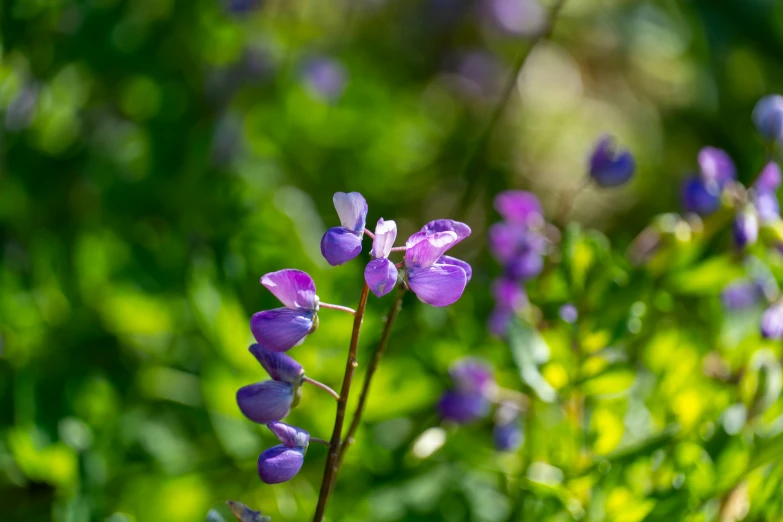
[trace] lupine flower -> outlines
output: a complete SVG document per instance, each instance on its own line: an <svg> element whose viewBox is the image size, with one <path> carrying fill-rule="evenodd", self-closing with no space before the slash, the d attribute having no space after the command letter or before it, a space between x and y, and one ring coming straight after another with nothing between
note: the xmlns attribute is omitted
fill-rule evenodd
<svg viewBox="0 0 783 522"><path fill-rule="evenodd" d="M505 191L494 197L494 206L496 210L504 219L508 223L514 225L520 225L524 227L540 227L543 223L543 210L539 200L534 194L526 191Z"/></svg>
<svg viewBox="0 0 783 522"><path fill-rule="evenodd" d="M734 243L737 248L742 249L748 246L755 244L758 238L759 228L759 223L758 216L755 209L752 205L747 205L737 213L733 225L733 235Z"/></svg>
<svg viewBox="0 0 783 522"><path fill-rule="evenodd" d="M704 147L699 151L698 160L701 178L707 183L715 183L721 190L729 181L736 179L736 168L730 156L724 150L713 147Z"/></svg>
<svg viewBox="0 0 783 522"><path fill-rule="evenodd" d="M783 339L783 302L780 301L773 304L763 313L761 321L761 332L763 337L769 339L778 340Z"/></svg>
<svg viewBox="0 0 783 522"><path fill-rule="evenodd" d="M770 95L760 99L754 109L752 116L755 125L760 134L766 139L771 141L783 139L783 96L777 95Z"/></svg>
<svg viewBox="0 0 783 522"><path fill-rule="evenodd" d="M347 72L344 66L335 60L327 57L313 57L306 62L303 69L304 80L312 93L316 96L328 101L333 101L339 98L344 92L347 81Z"/></svg>
<svg viewBox="0 0 783 522"><path fill-rule="evenodd" d="M280 420L288 415L292 406L298 401L298 394L304 374L302 366L290 357L284 354L267 349L257 344L250 346L250 351L257 359L273 379L248 385L239 389L236 396L238 405L243 414L252 421L262 424Z"/></svg>
<svg viewBox="0 0 783 522"><path fill-rule="evenodd" d="M685 180L682 192L683 205L686 211L695 213L704 216L714 213L719 208L721 203L719 187L715 184L709 184L696 175Z"/></svg>
<svg viewBox="0 0 783 522"><path fill-rule="evenodd" d="M277 437L283 443L266 450L259 456L257 468L259 476L264 483L275 484L288 481L298 473L302 466L310 439L308 431L280 422L271 422L266 425Z"/></svg>
<svg viewBox="0 0 783 522"><path fill-rule="evenodd" d="M491 405L489 395L494 392L495 384L491 369L481 362L471 358L466 358L453 364L450 373L454 386L443 394L438 404L438 410L441 417L445 420L461 424L468 423L486 416L489 412Z"/></svg>
<svg viewBox="0 0 783 522"><path fill-rule="evenodd" d="M778 199L775 193L781 185L781 171L778 165L773 162L769 162L763 169L753 187L755 192L754 201L758 213L759 219L762 223L768 223L780 219L780 208Z"/></svg>
<svg viewBox="0 0 783 522"><path fill-rule="evenodd" d="M271 522L271 518L263 516L261 512L253 510L241 502L233 501L227 501L227 504L232 513L239 522Z"/></svg>
<svg viewBox="0 0 783 522"><path fill-rule="evenodd" d="M589 167L589 175L600 187L614 187L619 186L629 181L633 175L635 168L635 160L629 151L625 150L618 150L615 146L614 140L611 136L605 135L597 143L590 158Z"/></svg>
<svg viewBox="0 0 783 522"><path fill-rule="evenodd" d="M381 218L376 225L375 234L371 253L374 258L366 267L364 272L365 280L370 289L376 296L381 297L389 293L394 287L398 278L398 271L394 263L387 259L390 253L397 235L397 226L393 220L385 221Z"/></svg>
<svg viewBox="0 0 783 522"><path fill-rule="evenodd" d="M781 170L777 163L774 162L770 162L765 165L754 184L754 188L758 191L763 192L776 192L780 187L782 179Z"/></svg>
<svg viewBox="0 0 783 522"><path fill-rule="evenodd" d="M321 241L321 250L322 254L329 264L333 266L341 265L355 258L362 252L362 240L364 233L368 208L366 201L358 192L345 193L339 192L334 194L333 201L342 225L343 226L330 228L324 235Z"/></svg>
<svg viewBox="0 0 783 522"><path fill-rule="evenodd" d="M492 290L495 301L495 307L490 315L488 323L488 328L491 334L497 337L501 338L505 337L509 326L515 315L528 304L526 292L516 280L505 278L500 278L495 281L492 286Z"/></svg>
<svg viewBox="0 0 783 522"><path fill-rule="evenodd" d="M567 323L571 324L575 323L578 319L578 312L575 306L571 303L567 303L560 307L559 311L559 315L562 320Z"/></svg>
<svg viewBox="0 0 783 522"><path fill-rule="evenodd" d="M503 403L496 409L495 420L495 425L493 431L493 438L496 448L500 451L514 451L522 445L523 437L522 426L517 407L512 404Z"/></svg>
<svg viewBox="0 0 783 522"><path fill-rule="evenodd" d="M537 276L542 271L544 263L543 256L546 246L546 241L536 230L517 227L504 223L496 223L489 228L489 245L491 251L498 261L505 266L507 276L513 279L524 281Z"/></svg>
<svg viewBox="0 0 783 522"><path fill-rule="evenodd" d="M755 281L741 281L731 283L725 287L721 293L721 301L725 309L735 311L748 308L756 304L761 301L765 294L762 285Z"/></svg>
<svg viewBox="0 0 783 522"><path fill-rule="evenodd" d="M250 328L257 342L265 347L278 352L284 352L304 341L305 337L314 330L317 325L316 317L319 300L315 293L316 289L312 278L303 271L292 269L286 269L264 275L261 279L261 284L271 291L286 307L258 312L251 317Z"/></svg>
<svg viewBox="0 0 783 522"><path fill-rule="evenodd" d="M446 306L454 303L460 298L472 274L472 270L469 264L463 261L449 256L444 256L445 252L470 234L470 228L463 223L450 220L437 220L429 223L406 241L406 250L404 261L406 269L408 285L421 301L436 307Z"/></svg>

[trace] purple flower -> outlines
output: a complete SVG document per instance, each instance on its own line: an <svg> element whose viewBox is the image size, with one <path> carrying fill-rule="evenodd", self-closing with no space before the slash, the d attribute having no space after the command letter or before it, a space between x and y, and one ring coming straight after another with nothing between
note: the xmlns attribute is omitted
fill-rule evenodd
<svg viewBox="0 0 783 522"><path fill-rule="evenodd" d="M512 310L498 306L496 306L490 314L487 325L488 330L492 336L502 339L505 338L509 327L514 318L515 314Z"/></svg>
<svg viewBox="0 0 783 522"><path fill-rule="evenodd" d="M282 419L289 414L295 397L295 387L291 383L269 380L244 386L237 391L236 398L239 408L246 417L256 423L263 424Z"/></svg>
<svg viewBox="0 0 783 522"><path fill-rule="evenodd" d="M759 220L762 223L767 223L779 220L780 218L780 209L779 202L776 195L772 192L757 192L755 195L754 201Z"/></svg>
<svg viewBox="0 0 783 522"><path fill-rule="evenodd" d="M536 231L503 223L496 223L489 228L489 244L491 252L506 267L506 276L512 279L524 281L537 276L543 268L543 253L546 247L545 239Z"/></svg>
<svg viewBox="0 0 783 522"><path fill-rule="evenodd" d="M755 125L760 134L766 139L771 141L783 139L783 96L777 95L769 95L760 99L754 108L752 116Z"/></svg>
<svg viewBox="0 0 783 522"><path fill-rule="evenodd" d="M722 190L726 183L736 178L736 168L730 156L724 151L720 149L712 147L704 147L699 151L698 160L701 178L708 184L715 183Z"/></svg>
<svg viewBox="0 0 783 522"><path fill-rule="evenodd" d="M239 522L271 522L271 518L263 516L261 512L253 510L241 502L233 501L226 501L227 504L232 513Z"/></svg>
<svg viewBox="0 0 783 522"><path fill-rule="evenodd" d="M261 279L261 284L271 291L286 307L255 313L251 319L250 328L257 342L266 348L280 352L286 351L304 341L305 337L314 329L316 314L318 310L318 298L315 293L315 285L311 277L303 271L292 269L286 269L264 275Z"/></svg>
<svg viewBox="0 0 783 522"><path fill-rule="evenodd" d="M707 183L698 176L693 176L684 181L682 193L683 205L686 211L695 213L704 216L714 213L721 205L720 190L716 184L712 183Z"/></svg>
<svg viewBox="0 0 783 522"><path fill-rule="evenodd" d="M493 430L493 438L496 448L500 451L514 451L521 446L523 439L521 420L519 416L518 409L515 405L507 403L502 403L497 409L495 416L495 426Z"/></svg>
<svg viewBox="0 0 783 522"><path fill-rule="evenodd" d="M768 339L779 340L783 338L783 302L780 301L773 304L763 313L761 321L761 333L763 337Z"/></svg>
<svg viewBox="0 0 783 522"><path fill-rule="evenodd" d="M758 238L759 228L759 220L755 208L751 205L747 205L737 213L733 225L733 237L735 246L741 250L748 246L755 244Z"/></svg>
<svg viewBox="0 0 783 522"><path fill-rule="evenodd" d="M506 191L498 194L494 200L494 206L496 210L504 219L508 223L525 227L540 227L543 223L543 209L538 198L533 193L524 191Z"/></svg>
<svg viewBox="0 0 783 522"><path fill-rule="evenodd" d="M626 150L618 150L615 146L614 140L611 136L605 135L597 143L590 158L589 167L589 175L600 187L614 187L619 186L629 181L633 174L635 169L635 161L631 153Z"/></svg>
<svg viewBox="0 0 783 522"><path fill-rule="evenodd" d="M528 36L532 36L541 30L546 25L546 13L536 0L489 0L488 7L493 20L502 30L513 35Z"/></svg>
<svg viewBox="0 0 783 522"><path fill-rule="evenodd" d="M259 456L257 468L259 476L264 483L275 484L288 481L296 475L302 467L306 451L309 444L309 434L304 430L279 422L270 422L267 426L278 438L283 443L266 450Z"/></svg>
<svg viewBox="0 0 783 522"><path fill-rule="evenodd" d="M376 226L371 254L374 258L366 267L364 272L365 280L370 289L376 296L381 297L389 293L394 287L398 278L398 271L394 263L387 258L390 253L397 235L397 227L395 222L391 220L385 222L381 217Z"/></svg>
<svg viewBox="0 0 783 522"><path fill-rule="evenodd" d="M429 223L420 231L410 237L406 243L405 263L408 285L421 301L436 307L446 306L454 303L460 298L471 275L471 271L468 263L443 255L446 251L470 234L470 228L462 223L449 220L438 220Z"/></svg>
<svg viewBox="0 0 783 522"><path fill-rule="evenodd" d="M760 302L764 296L763 287L755 281L741 281L734 282L726 286L721 293L721 300L724 308L728 310L735 311L748 308Z"/></svg>
<svg viewBox="0 0 783 522"><path fill-rule="evenodd" d="M477 359L466 357L452 364L449 373L457 391L468 393L479 393L485 395L491 393L495 386L494 378L492 368L485 363Z"/></svg>
<svg viewBox="0 0 783 522"><path fill-rule="evenodd" d="M315 57L310 59L305 63L303 71L304 81L314 95L319 98L329 101L333 101L339 98L344 92L347 81L347 72L344 66L338 62L330 58L324 57Z"/></svg>
<svg viewBox="0 0 783 522"><path fill-rule="evenodd" d="M445 420L460 424L465 424L485 417L488 415L491 405L490 401L483 395L479 393L462 392L457 390L448 390L442 396L437 407L440 416Z"/></svg>
<svg viewBox="0 0 783 522"><path fill-rule="evenodd" d="M324 235L321 241L321 250L322 254L329 264L333 266L341 265L355 258L361 253L363 237L368 209L366 201L358 192L345 193L339 192L334 194L333 201L342 225L343 226L330 228Z"/></svg>
<svg viewBox="0 0 783 522"><path fill-rule="evenodd" d="M514 311L519 310L525 306L528 302L526 293L519 283L514 280L506 278L499 278L493 282L492 287L493 296L498 307Z"/></svg>
<svg viewBox="0 0 783 522"><path fill-rule="evenodd" d="M769 162L764 167L758 177L754 185L755 189L760 192L776 192L780 186L782 177L780 167L774 162Z"/></svg>
<svg viewBox="0 0 783 522"><path fill-rule="evenodd" d="M301 385L303 376L305 372L301 365L288 355L265 348L258 344L254 344L249 349L273 380L290 383L296 385Z"/></svg>
<svg viewBox="0 0 783 522"><path fill-rule="evenodd" d="M559 315L561 319L565 322L569 324L575 323L578 319L578 312L575 306L571 303L567 303L560 307L559 311Z"/></svg>

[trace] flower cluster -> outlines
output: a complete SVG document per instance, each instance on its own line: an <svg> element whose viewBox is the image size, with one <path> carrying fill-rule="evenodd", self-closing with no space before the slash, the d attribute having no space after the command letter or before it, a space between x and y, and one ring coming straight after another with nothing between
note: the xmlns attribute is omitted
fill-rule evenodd
<svg viewBox="0 0 783 522"><path fill-rule="evenodd" d="M508 401L498 401L502 391L495 382L492 369L486 364L473 358L464 358L454 363L450 370L452 387L445 391L438 403L438 412L443 420L458 424L465 424L480 420L488 416L494 403L499 403L495 417L494 438L497 449L501 451L512 451L521 445L522 439L521 419L519 415L520 406Z"/></svg>
<svg viewBox="0 0 783 522"><path fill-rule="evenodd" d="M306 376L303 367L285 352L301 344L318 329L320 309L334 309L354 314L358 312L344 306L322 303L316 293L316 286L311 276L301 270L285 269L264 275L260 282L282 303L282 307L258 312L251 317L250 329L256 341L249 350L269 375L270 379L244 386L237 391L236 398L239 409L250 421L266 425L283 443L266 450L258 457L258 474L263 482L273 484L290 480L301 470L307 448L311 440L307 431L281 422L300 401L301 387L306 382L325 390L340 402L342 398L329 387ZM398 228L393 220L378 219L374 234L365 228L368 206L361 193L335 193L333 201L342 225L328 229L321 240L321 253L331 266L341 265L357 257L362 251L362 241L365 235L373 238L369 261L365 268L364 277L367 288L379 297L386 296L400 281L403 289L410 289L422 302L435 306L447 306L459 300L472 274L469 263L446 255L449 250L470 235L471 231L467 224L447 219L431 221L407 239L404 246L394 248ZM395 263L388 258L394 252L404 252L402 261Z"/></svg>

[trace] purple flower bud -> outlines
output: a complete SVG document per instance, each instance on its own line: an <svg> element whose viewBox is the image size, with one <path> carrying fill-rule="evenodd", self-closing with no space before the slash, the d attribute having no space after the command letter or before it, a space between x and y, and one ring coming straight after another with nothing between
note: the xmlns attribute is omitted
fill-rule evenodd
<svg viewBox="0 0 783 522"><path fill-rule="evenodd" d="M439 402L437 408L440 416L445 420L460 424L469 423L487 416L491 406L490 401L483 395L479 393L467 393L454 390L449 390L444 393Z"/></svg>
<svg viewBox="0 0 783 522"><path fill-rule="evenodd" d="M467 224L449 219L439 219L437 220L433 220L422 227L421 232L422 232L429 236L442 232L452 232L456 234L456 239L451 246L451 248L466 238L471 234L471 229ZM416 235L414 234L411 239Z"/></svg>
<svg viewBox="0 0 783 522"><path fill-rule="evenodd" d="M252 333L258 343L269 349L280 352L284 352L302 343L307 335L312 331L315 324L315 312L310 310L293 310L286 308L277 308L256 313L251 317L250 328Z"/></svg>
<svg viewBox="0 0 783 522"><path fill-rule="evenodd" d="M559 315L562 320L567 323L571 324L575 323L578 319L578 312L575 306L571 303L567 303L560 307L559 311Z"/></svg>
<svg viewBox="0 0 783 522"><path fill-rule="evenodd" d="M515 451L522 445L523 437L522 427L518 418L502 424L496 424L493 430L493 438L495 446L498 451L509 452Z"/></svg>
<svg viewBox="0 0 783 522"><path fill-rule="evenodd" d="M508 223L525 227L540 227L543 223L543 210L539 200L533 193L522 191L506 191L497 195L494 200L494 206L497 211Z"/></svg>
<svg viewBox="0 0 783 522"><path fill-rule="evenodd" d="M271 518L263 516L261 512L253 510L241 502L233 501L227 501L226 503L234 516L240 522L271 522Z"/></svg>
<svg viewBox="0 0 783 522"><path fill-rule="evenodd" d="M347 72L344 66L338 62L330 58L324 57L315 57L306 62L304 68L304 79L311 92L319 98L329 101L333 101L339 98L344 92L347 81Z"/></svg>
<svg viewBox="0 0 783 522"><path fill-rule="evenodd" d="M297 448L291 448L284 445L277 445L266 450L259 456L257 468L260 479L267 484L278 484L292 479L301 470L304 460L304 450Z"/></svg>
<svg viewBox="0 0 783 522"><path fill-rule="evenodd" d="M487 394L494 388L495 384L492 368L482 361L470 357L466 357L452 364L449 373L457 391L468 393L474 393Z"/></svg>
<svg viewBox="0 0 783 522"><path fill-rule="evenodd" d="M267 349L258 344L254 344L249 349L263 367L275 381L287 382L296 386L300 385L304 374L304 371L301 365L288 355Z"/></svg>
<svg viewBox="0 0 783 522"><path fill-rule="evenodd" d="M716 184L712 183L707 183L696 175L685 180L682 193L683 205L686 211L695 213L704 216L714 213L721 205L720 190Z"/></svg>
<svg viewBox="0 0 783 522"><path fill-rule="evenodd" d="M382 297L390 292L394 287L398 279L398 270L393 262L385 258L379 258L373 260L366 266L364 274L365 280L370 290L378 297Z"/></svg>
<svg viewBox="0 0 783 522"><path fill-rule="evenodd" d="M591 156L589 174L594 181L601 187L614 187L619 186L629 181L633 175L635 168L635 162L633 156L626 150L616 150L613 137L605 135L597 143Z"/></svg>
<svg viewBox="0 0 783 522"><path fill-rule="evenodd" d="M783 302L779 301L770 306L762 315L761 324L761 333L764 338L776 340L783 339Z"/></svg>
<svg viewBox="0 0 783 522"><path fill-rule="evenodd" d="M736 168L730 156L724 151L720 149L712 147L703 147L698 154L698 160L701 178L707 183L716 183L720 189L728 182L736 178Z"/></svg>
<svg viewBox="0 0 783 522"><path fill-rule="evenodd" d="M771 141L783 139L783 96L777 95L768 95L759 100L754 109L752 116L755 125L760 134L766 139Z"/></svg>
<svg viewBox="0 0 783 522"><path fill-rule="evenodd" d="M492 287L492 292L497 306L502 309L515 310L519 310L525 306L528 302L526 293L520 284L516 280L504 278L501 278L494 281Z"/></svg>
<svg viewBox="0 0 783 522"><path fill-rule="evenodd" d="M279 381L269 380L245 386L238 390L236 396L237 404L244 415L249 419L257 423L266 424L272 421L277 421L287 416L294 401L295 389L292 384Z"/></svg>
<svg viewBox="0 0 783 522"><path fill-rule="evenodd" d="M760 192L771 192L773 193L777 191L781 184L782 176L780 167L774 162L769 162L764 167L758 177L754 185L755 189Z"/></svg>
<svg viewBox="0 0 783 522"><path fill-rule="evenodd" d="M289 269L285 269L279 271L266 274L261 279L261 284L267 288L284 306L290 309L304 309L313 311L317 309L317 300L315 283L309 275L301 270Z"/></svg>
<svg viewBox="0 0 783 522"><path fill-rule="evenodd" d="M752 205L748 205L736 214L733 226L733 237L735 246L741 250L748 246L755 244L758 238L759 228L758 216L755 209Z"/></svg>
<svg viewBox="0 0 783 522"><path fill-rule="evenodd" d="M366 201L362 195L356 192L347 193L337 192L333 198L333 202L341 221L341 227L330 228L324 235L321 241L321 250L322 254L329 264L333 266L341 265L355 258L361 251L362 246L361 242L365 228L368 209Z"/></svg>
<svg viewBox="0 0 783 522"><path fill-rule="evenodd" d="M305 449L309 446L310 437L307 431L297 427L281 422L269 422L267 426L286 447Z"/></svg>
<svg viewBox="0 0 783 522"><path fill-rule="evenodd" d="M721 293L721 300L725 309L735 311L745 309L759 303L764 296L763 289L759 284L753 281L741 281L728 284Z"/></svg>
<svg viewBox="0 0 783 522"><path fill-rule="evenodd" d="M395 221L391 220L385 221L381 217L376 224L375 235L371 252L373 257L377 259L388 258L397 236L397 227Z"/></svg>

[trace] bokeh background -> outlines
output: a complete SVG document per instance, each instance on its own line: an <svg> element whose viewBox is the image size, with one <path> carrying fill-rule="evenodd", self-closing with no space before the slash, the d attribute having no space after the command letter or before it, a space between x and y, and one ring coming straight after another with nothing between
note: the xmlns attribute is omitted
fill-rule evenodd
<svg viewBox="0 0 783 522"><path fill-rule="evenodd" d="M758 310L725 315L717 297L723 285L746 272L720 233L691 256L644 271L623 261L628 243L659 213L678 210L681 179L696 168L696 153L704 144L725 148L736 159L740 180L751 181L764 162L765 149L749 118L754 104L764 94L783 91L783 2L772 0L566 0L547 39L552 3L515 0L3 0L0 11L0 519L12 521L192 521L228 517L220 503L239 499L280 521L310 519L325 459L324 447L311 446L302 472L290 483L265 487L254 472L258 453L275 442L270 432L244 419L235 405L235 390L266 375L249 353L249 316L278 304L258 283L261 274L291 266L311 273L323 300L355 307L362 281L363 262L331 269L319 255L319 236L338 221L330 200L335 191L360 191L369 202L369 220L396 219L404 238L432 218L449 217L468 222L475 233L454 251L473 265L474 277L461 301L445 310L427 307L408 295L355 446L350 453L329 510L334 521L679 520L783 520L782 405L776 395L758 419L725 421L732 404L752 404L762 387L748 362L761 347L779 356L781 347L758 339ZM533 342L547 342L551 356L539 366L543 377L566 398L576 387L588 402L582 431L561 403L536 400L525 424L525 445L512 455L493 450L490 423L440 430L434 407L452 361L469 353L493 362L502 385L536 395L521 379L508 345L487 335L491 279L501 271L486 250L486 228L498 219L490 202L501 189L522 188L537 192L551 218L561 195L583 179L590 147L603 132L614 134L637 157L638 173L629 186L611 190L584 189L574 201L573 221L602 232L578 236L568 278L553 277L531 284L531 300L541 308L542 332ZM350 333L350 316L324 310L318 333L292 352L313 377L338 388ZM333 422L333 400L310 387L289 421L327 439ZM557 306L576 297L582 298L578 336L591 356L575 382L568 330L555 321ZM371 299L360 350L359 379L390 300Z"/></svg>

